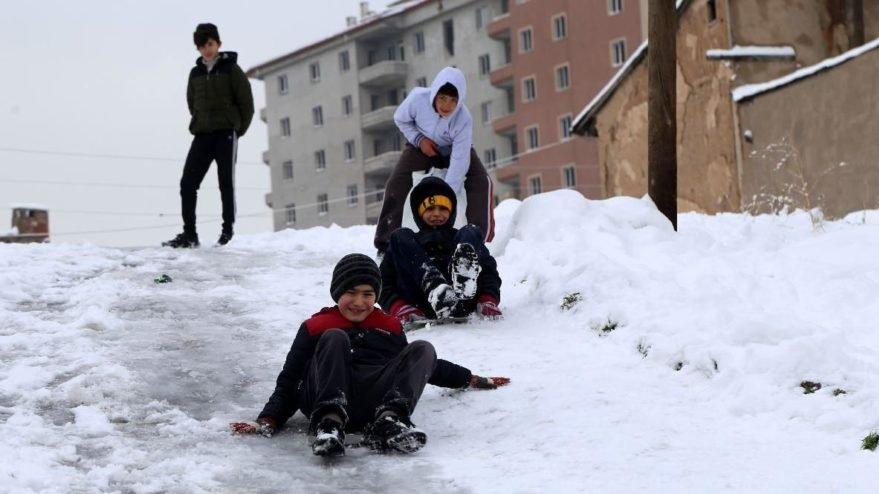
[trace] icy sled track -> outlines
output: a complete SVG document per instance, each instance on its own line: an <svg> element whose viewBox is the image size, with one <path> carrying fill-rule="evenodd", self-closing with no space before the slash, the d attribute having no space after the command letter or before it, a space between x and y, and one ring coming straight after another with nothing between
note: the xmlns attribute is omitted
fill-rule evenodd
<svg viewBox="0 0 879 494"><path fill-rule="evenodd" d="M0 492L489 492L871 492L878 455L858 449L864 435L879 428L879 262L879 213L869 212L824 225L824 231L814 232L807 214L762 217L683 215L677 235L647 201L623 198L589 202L574 192L560 191L498 206L499 233L492 248L501 270L503 321L430 328L411 335L434 342L440 355L484 374L510 375L510 387L491 392L451 392L429 387L412 419L430 435L426 448L413 457L381 456L354 449L343 460L327 463L311 456L298 415L286 431L271 439L230 436L227 422L253 418L267 398L300 321L330 301L327 285L334 261L352 250L372 254L370 227L324 228L236 238L228 247L181 251L156 248L117 249L72 245L0 245ZM803 381L822 383L816 392L804 394ZM173 277L171 284L152 283L161 273Z"/></svg>

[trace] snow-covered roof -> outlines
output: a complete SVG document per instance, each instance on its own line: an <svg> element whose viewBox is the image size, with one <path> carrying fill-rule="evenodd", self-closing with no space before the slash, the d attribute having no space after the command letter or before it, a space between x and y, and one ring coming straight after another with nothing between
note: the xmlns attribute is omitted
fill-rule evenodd
<svg viewBox="0 0 879 494"><path fill-rule="evenodd" d="M389 8L381 12L374 14L367 18L361 20L358 24L349 27L339 32L286 54L263 63L249 69L246 72L249 77L261 78L265 71L269 68L277 64L294 58L302 54L330 43L335 40L362 30L376 24L380 21L385 20L415 8L438 1L436 0L406 0L392 4Z"/></svg>
<svg viewBox="0 0 879 494"><path fill-rule="evenodd" d="M10 203L9 205L10 209L25 209L40 210L44 210L48 211L49 207L43 204L33 203Z"/></svg>
<svg viewBox="0 0 879 494"><path fill-rule="evenodd" d="M711 49L706 51L706 57L709 59L775 59L780 58L787 59L796 57L796 52L794 48L790 46L737 46L730 49Z"/></svg>
<svg viewBox="0 0 879 494"><path fill-rule="evenodd" d="M773 80L761 83L744 85L733 89L732 94L733 100L737 102L745 101L753 98L761 94L780 88L829 69L836 67L867 52L871 51L879 47L879 37L859 47L850 50L838 56L827 59L817 64L802 68L787 75Z"/></svg>
<svg viewBox="0 0 879 494"><path fill-rule="evenodd" d="M589 130L588 123L599 109L605 104L613 94L619 85L642 59L647 52L648 40L644 40L631 56L620 68L617 72L586 106L581 111L574 120L571 127L575 133L583 135ZM691 2L688 0L677 0L676 7L678 17L687 9Z"/></svg>

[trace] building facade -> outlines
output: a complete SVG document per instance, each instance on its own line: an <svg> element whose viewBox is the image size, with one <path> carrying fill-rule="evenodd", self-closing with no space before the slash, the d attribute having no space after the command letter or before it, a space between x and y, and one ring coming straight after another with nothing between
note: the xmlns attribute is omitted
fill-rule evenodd
<svg viewBox="0 0 879 494"><path fill-rule="evenodd" d="M879 3L864 2L859 30L848 12L854 3L849 0L685 0L680 3L677 43L678 210L710 213L745 210L759 212L788 207L822 208L831 217L877 205L871 195L879 186L879 173L871 161L872 97L868 89L875 74L869 63L877 57L872 51L838 64L834 59L857 45L855 32L868 39L879 37ZM598 139L600 181L606 195L644 195L647 190L647 80L646 55L648 47L645 43L575 119L575 131Z"/></svg>
<svg viewBox="0 0 879 494"><path fill-rule="evenodd" d="M510 0L501 2L500 14L488 25L488 34L502 49L503 59L491 72L490 82L503 93L491 103L492 129L503 141L503 148L511 158L497 160L493 173L500 197L522 197L559 188L573 188L592 198L604 197L600 182L596 141L589 139L572 139L571 125L577 110L603 87L642 40L645 18L641 14L644 0Z"/></svg>
<svg viewBox="0 0 879 494"><path fill-rule="evenodd" d="M266 107L259 113L269 129L269 147L262 159L270 167L272 190L266 197L266 204L274 210L274 229L374 223L379 215L385 183L406 142L393 122L393 112L412 87L429 85L436 73L445 66L455 66L464 72L468 82L467 106L474 119L474 146L480 155L493 161L504 159L512 153L506 141L494 133L483 102L498 100L504 92L490 84L491 67L504 56L503 47L485 35L490 20L499 14L502 0L414 0L393 5L381 14L370 13L362 2L361 19L349 18L347 30L248 70L248 75L265 81Z"/></svg>

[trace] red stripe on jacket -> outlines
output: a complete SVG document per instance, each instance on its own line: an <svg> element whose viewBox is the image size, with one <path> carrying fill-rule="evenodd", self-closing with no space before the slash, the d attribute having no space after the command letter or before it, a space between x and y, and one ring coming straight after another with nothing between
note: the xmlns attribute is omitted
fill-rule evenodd
<svg viewBox="0 0 879 494"><path fill-rule="evenodd" d="M344 330L348 329L359 328L370 330L382 330L397 335L401 335L403 331L400 321L396 318L387 314L380 309L375 308L364 321L357 323L352 322L345 318L337 306L325 308L308 319L305 323L309 336L317 336L330 329L340 329Z"/></svg>

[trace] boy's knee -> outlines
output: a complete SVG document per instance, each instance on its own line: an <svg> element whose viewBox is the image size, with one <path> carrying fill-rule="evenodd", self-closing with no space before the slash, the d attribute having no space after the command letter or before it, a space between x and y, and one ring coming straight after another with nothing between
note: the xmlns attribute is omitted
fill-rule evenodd
<svg viewBox="0 0 879 494"><path fill-rule="evenodd" d="M418 340L413 342L409 344L409 351L413 354L417 356L432 359L436 359L436 352L434 346L430 342L422 340Z"/></svg>
<svg viewBox="0 0 879 494"><path fill-rule="evenodd" d="M339 329L329 329L321 334L318 343L319 346L336 346L340 345L345 346L350 346L350 341L346 331Z"/></svg>

